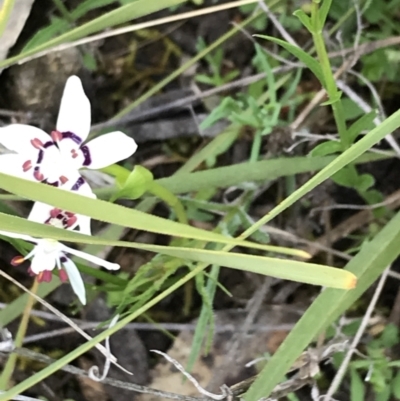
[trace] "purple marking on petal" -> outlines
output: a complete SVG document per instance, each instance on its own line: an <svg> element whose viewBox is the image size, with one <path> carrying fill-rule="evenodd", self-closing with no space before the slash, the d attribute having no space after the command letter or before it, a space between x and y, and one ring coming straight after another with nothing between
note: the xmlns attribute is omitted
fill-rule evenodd
<svg viewBox="0 0 400 401"><path fill-rule="evenodd" d="M84 177L80 177L72 187L71 190L74 191L80 190L79 189L85 182L86 181L82 178Z"/></svg>
<svg viewBox="0 0 400 401"><path fill-rule="evenodd" d="M60 258L60 262L63 263L67 262L68 258L65 256L61 256Z"/></svg>
<svg viewBox="0 0 400 401"><path fill-rule="evenodd" d="M59 186L59 183L56 181L51 183L47 181L45 183L50 186L57 187Z"/></svg>
<svg viewBox="0 0 400 401"><path fill-rule="evenodd" d="M78 145L80 145L82 143L82 139L77 135L73 133L68 131L69 132L65 132L61 133L62 135L62 139L66 139L68 138L70 139Z"/></svg>
<svg viewBox="0 0 400 401"><path fill-rule="evenodd" d="M43 145L43 149L44 147L45 149L50 147L51 146L55 146L55 143L53 141L49 141L47 142Z"/></svg>
<svg viewBox="0 0 400 401"><path fill-rule="evenodd" d="M44 149L46 149L50 147L51 146L55 146L55 143L52 141L47 141L43 146L43 149L41 149L38 154L38 158L36 162L36 164L40 164L43 160L44 154Z"/></svg>
<svg viewBox="0 0 400 401"><path fill-rule="evenodd" d="M92 161L90 151L87 145L85 145L80 148L84 157L83 167L84 166L88 166L90 165Z"/></svg>
<svg viewBox="0 0 400 401"><path fill-rule="evenodd" d="M36 164L40 164L42 162L44 154L44 151L42 150L40 150L38 154L38 158L36 162Z"/></svg>

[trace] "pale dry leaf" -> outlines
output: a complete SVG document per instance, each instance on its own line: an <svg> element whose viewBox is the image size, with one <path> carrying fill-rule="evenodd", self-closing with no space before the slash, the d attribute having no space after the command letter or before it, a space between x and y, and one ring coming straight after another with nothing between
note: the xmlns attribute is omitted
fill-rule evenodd
<svg viewBox="0 0 400 401"><path fill-rule="evenodd" d="M21 32L30 13L34 0L25 0L21 1L16 1L15 3L4 32L1 37L0 56L0 61L4 60L7 56L10 49L16 42ZM0 0L0 10L3 6L4 0ZM0 75L2 71L0 68Z"/></svg>

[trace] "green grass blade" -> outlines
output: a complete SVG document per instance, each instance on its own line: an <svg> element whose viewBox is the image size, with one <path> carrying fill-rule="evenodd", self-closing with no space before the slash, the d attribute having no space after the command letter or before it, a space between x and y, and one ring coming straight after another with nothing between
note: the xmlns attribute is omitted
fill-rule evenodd
<svg viewBox="0 0 400 401"><path fill-rule="evenodd" d="M213 331L213 324L212 320L213 316L213 310L203 302L193 338L190 352L187 364L187 371L191 372L192 369L197 358L201 351L202 346L204 342L204 337L212 338ZM211 301L212 306L214 298L216 292L220 267L220 266L214 264L211 268L210 275L208 279L206 287L204 289L208 296ZM205 333L209 330L209 334Z"/></svg>
<svg viewBox="0 0 400 401"><path fill-rule="evenodd" d="M122 328L127 324L134 320L166 297L171 294L187 282L194 278L199 273L204 269L204 265L200 265L181 279L172 285L143 306L122 320L112 327L104 331L89 341L76 348L76 349L47 367L43 369L4 393L0 395L0 401L7 401L20 394L59 370L59 369L72 361L89 350L97 344Z"/></svg>
<svg viewBox="0 0 400 401"><path fill-rule="evenodd" d="M38 237L50 237L60 240L102 245L125 247L139 249L171 256L178 258L199 261L210 264L216 264L232 268L276 277L284 279L337 288L352 288L355 284L355 276L342 270L320 265L289 260L251 255L182 247L163 246L121 241L116 241L84 235L79 233L32 222L18 217L5 215L0 213L0 226L2 230L23 233Z"/></svg>
<svg viewBox="0 0 400 401"><path fill-rule="evenodd" d="M271 180L286 176L290 176L294 174L320 170L328 165L336 158L334 156L324 157L299 157L272 159L250 163L241 163L230 166L223 167L202 171L190 173L190 170L197 167L198 163L201 163L206 155L203 153L201 158L196 159L194 163L176 174L183 174L184 179L181 179L174 175L170 177L155 180L156 184L160 184L175 194L181 194L212 187L219 188L225 188L229 186L236 185L248 181L254 181ZM355 160L355 164L360 164L387 159L395 156L393 152L386 152L385 154L377 153L368 153L363 155ZM107 199L115 193L117 189L113 187L106 187L94 192L102 199ZM24 199L15 195L4 195L0 194L0 200L13 200ZM102 170L112 174L112 169L106 168Z"/></svg>
<svg viewBox="0 0 400 401"><path fill-rule="evenodd" d="M256 249L271 250L270 246L262 245L227 237L217 233L200 229L148 214L139 211L96 199L89 198L43 184L29 181L0 173L0 188L32 200L47 203L72 212L88 216L98 220L126 227L168 235L214 242L243 246ZM51 231L42 231L47 230L52 227L42 225L40 237L46 237L45 233ZM7 230L1 226L0 229ZM304 252L303 256L307 257ZM274 248L278 251L278 247Z"/></svg>
<svg viewBox="0 0 400 401"><path fill-rule="evenodd" d="M324 168L305 184L300 188L294 192L255 224L251 229L246 231L243 235L245 236L249 231L253 232L277 216L317 186L347 165L353 162L364 153L384 138L384 137L400 127L400 109L394 113L378 126L371 131L359 141L353 145L339 156L334 159L334 161Z"/></svg>
<svg viewBox="0 0 400 401"><path fill-rule="evenodd" d="M296 57L302 62L311 70L321 83L323 87L325 84L324 76L320 65L316 59L303 50L297 46L291 44L283 40L269 36L263 35L253 35L255 36L275 43L281 46Z"/></svg>
<svg viewBox="0 0 400 401"><path fill-rule="evenodd" d="M399 254L400 232L400 213L397 213L393 219L380 231L372 241L364 244L360 252L346 265L346 270L353 272L358 278L357 288L350 291L342 291L331 289L324 290L312 304L293 329L278 350L269 361L245 396L245 401L255 401L263 397L267 397L286 373L291 365L303 351L311 341L313 341L320 332L332 323L354 303L374 282L388 265L392 263Z"/></svg>
<svg viewBox="0 0 400 401"><path fill-rule="evenodd" d="M185 2L186 0L138 0L130 4L124 5L115 10L111 11L68 32L48 41L45 43L23 53L0 62L0 68L7 67L27 57L43 51L47 49L64 43L82 38L99 31L149 14L160 10L166 8Z"/></svg>
<svg viewBox="0 0 400 401"><path fill-rule="evenodd" d="M229 166L191 173L182 173L166 178L156 180L156 182L164 186L173 193L177 194L182 193L186 193L212 187L224 188L244 182L249 181L273 180L281 177L319 170L327 166L335 160L335 156L323 157L300 157L271 159L252 163L241 163ZM358 163L363 163L371 161L380 160L389 157L381 154L369 153L359 158Z"/></svg>
<svg viewBox="0 0 400 401"><path fill-rule="evenodd" d="M22 294L22 295L7 305L7 307L0 311L0 326L4 327L21 315L24 309L28 299L28 294ZM58 287L61 283L58 279L53 279L50 283L40 283L37 294L42 298L44 298ZM105 232L101 234L102 238L109 240L114 240L120 237L122 233L122 229L117 226L110 226ZM89 244L83 248L84 252L95 254L98 249L98 246ZM148 201L142 201L137 205L137 209L143 211L148 210Z"/></svg>

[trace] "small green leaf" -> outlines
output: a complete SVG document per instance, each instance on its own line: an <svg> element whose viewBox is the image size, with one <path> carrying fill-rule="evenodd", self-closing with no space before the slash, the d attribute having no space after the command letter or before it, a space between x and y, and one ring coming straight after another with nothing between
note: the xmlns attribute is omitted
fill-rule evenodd
<svg viewBox="0 0 400 401"><path fill-rule="evenodd" d="M269 40L281 46L292 54L296 57L302 62L311 70L325 88L325 82L323 73L320 65L317 60L304 51L298 47L291 44L287 42L270 36L262 35L254 35L255 37L259 37L266 40Z"/></svg>
<svg viewBox="0 0 400 401"><path fill-rule="evenodd" d="M92 72L96 71L98 67L97 64L95 57L90 53L89 52L85 52L83 55L83 63L86 69L87 69Z"/></svg>
<svg viewBox="0 0 400 401"><path fill-rule="evenodd" d="M382 333L380 337L380 340L384 348L390 348L398 344L399 342L399 328L394 324L390 323L388 324L387 324Z"/></svg>
<svg viewBox="0 0 400 401"><path fill-rule="evenodd" d="M348 165L340 170L331 177L334 182L338 184L346 187L353 188L357 186L359 177L357 172L354 166L350 165Z"/></svg>
<svg viewBox="0 0 400 401"><path fill-rule="evenodd" d="M358 135L364 130L368 130L373 128L373 120L374 120L376 116L376 112L375 111L371 111L361 117L351 125L348 129L347 134L346 134L349 139L349 143L353 143Z"/></svg>
<svg viewBox="0 0 400 401"><path fill-rule="evenodd" d="M303 10L299 9L294 12L293 15L295 15L307 29L311 34L313 33L313 29L310 18Z"/></svg>
<svg viewBox="0 0 400 401"><path fill-rule="evenodd" d="M269 99L271 103L276 103L277 99L276 92L276 88L274 76L270 64L269 64L267 56L260 45L256 43L255 46L256 50L256 54L257 60L256 58L255 62L258 62L261 66L266 75L267 82L270 99Z"/></svg>
<svg viewBox="0 0 400 401"><path fill-rule="evenodd" d="M140 197L148 190L149 186L154 180L153 175L150 171L145 168L141 166L137 165L127 178L122 188L113 196L111 200L114 201L117 199L121 198L136 199Z"/></svg>
<svg viewBox="0 0 400 401"><path fill-rule="evenodd" d="M240 109L236 102L233 98L229 97L225 97L217 107L213 110L211 112L207 117L200 125L200 128L203 130L208 128L212 126L217 121L230 115L232 111Z"/></svg>
<svg viewBox="0 0 400 401"><path fill-rule="evenodd" d="M324 106L331 105L337 102L341 99L342 93L341 91L337 91L331 98L324 102L320 104L320 106Z"/></svg>
<svg viewBox="0 0 400 401"><path fill-rule="evenodd" d="M350 400L353 401L364 401L365 399L365 388L364 383L360 376L356 370L356 369L352 368L350 371L351 379L351 387L350 391L351 395Z"/></svg>
<svg viewBox="0 0 400 401"><path fill-rule="evenodd" d="M268 25L268 22L267 15L262 15L262 16L255 20L251 25L256 31L265 31Z"/></svg>
<svg viewBox="0 0 400 401"><path fill-rule="evenodd" d="M348 98L343 98L342 101L342 106L344 113L344 117L346 121L349 120L353 120L359 117L364 115L365 113L354 101Z"/></svg>
<svg viewBox="0 0 400 401"><path fill-rule="evenodd" d="M367 203L371 205L375 204L380 203L384 200L382 193L374 189L370 189L370 190L364 192L360 194L366 202ZM374 213L375 217L383 217L386 213L382 206L382 210L381 208L374 209L373 213Z"/></svg>
<svg viewBox="0 0 400 401"><path fill-rule="evenodd" d="M207 75L203 74L198 74L195 76L195 80L198 82L209 85L215 85L215 81L214 77L211 77Z"/></svg>
<svg viewBox="0 0 400 401"><path fill-rule="evenodd" d="M310 153L310 155L314 157L317 156L324 156L336 153L340 153L342 150L341 144L340 142L332 141L326 141L316 146Z"/></svg>
<svg viewBox="0 0 400 401"><path fill-rule="evenodd" d="M398 372L392 381L392 392L394 396L396 399L400 399L400 372Z"/></svg>
<svg viewBox="0 0 400 401"><path fill-rule="evenodd" d="M358 191L362 192L367 191L370 187L374 185L375 181L374 177L370 174L360 174L357 179L357 183L356 187Z"/></svg>
<svg viewBox="0 0 400 401"><path fill-rule="evenodd" d="M318 12L319 31L320 30L322 30L325 24L332 2L332 0L324 0Z"/></svg>

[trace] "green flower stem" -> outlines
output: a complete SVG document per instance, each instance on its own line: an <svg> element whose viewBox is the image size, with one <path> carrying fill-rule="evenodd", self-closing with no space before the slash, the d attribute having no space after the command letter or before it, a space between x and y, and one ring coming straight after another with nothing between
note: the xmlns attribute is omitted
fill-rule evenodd
<svg viewBox="0 0 400 401"><path fill-rule="evenodd" d="M320 22L319 15L319 0L313 0L311 12L311 21L313 28L312 34L316 52L321 66L325 81L325 88L331 103L332 108L343 150L347 149L350 145L346 133L347 131L344 116L343 108L338 89L337 89L328 54L326 50L325 44L322 31L323 26Z"/></svg>
<svg viewBox="0 0 400 401"><path fill-rule="evenodd" d="M21 347L26 333L33 304L36 302L33 296L29 296L21 320L16 336L14 343L16 347ZM8 384L11 378L16 365L17 357L17 353L11 353L5 365L0 377L0 390L4 391L8 389ZM35 279L31 289L32 293L36 294L38 287L39 282Z"/></svg>

